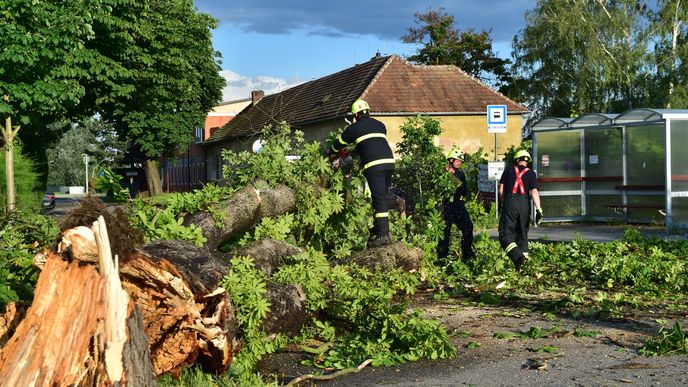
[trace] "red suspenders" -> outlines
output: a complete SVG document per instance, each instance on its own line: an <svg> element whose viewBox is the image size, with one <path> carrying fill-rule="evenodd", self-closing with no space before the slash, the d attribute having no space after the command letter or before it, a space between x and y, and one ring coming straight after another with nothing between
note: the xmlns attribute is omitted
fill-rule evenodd
<svg viewBox="0 0 688 387"><path fill-rule="evenodd" d="M528 170L529 172L529 168L525 168L521 171L519 172L518 168L519 167L515 166L514 167L516 178L514 185L512 189L512 194L515 194L519 190L521 195L525 195L525 191L523 182L522 177Z"/></svg>

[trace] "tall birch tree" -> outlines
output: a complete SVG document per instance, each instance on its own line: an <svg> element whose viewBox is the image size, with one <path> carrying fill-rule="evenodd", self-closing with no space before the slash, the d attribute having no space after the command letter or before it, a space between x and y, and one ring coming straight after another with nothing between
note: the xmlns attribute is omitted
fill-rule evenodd
<svg viewBox="0 0 688 387"><path fill-rule="evenodd" d="M652 100L662 107L669 108L688 108L688 0L659 0L657 4L658 10L652 14L652 31L656 42L654 50L656 69L656 82L651 91Z"/></svg>
<svg viewBox="0 0 688 387"><path fill-rule="evenodd" d="M648 6L645 1L631 0L538 0L535 8L526 13L526 26L514 39L513 50L516 90L534 113L532 121L547 115L563 116L567 117L589 112L617 112L643 104L647 97L646 85L652 75L649 54Z"/></svg>

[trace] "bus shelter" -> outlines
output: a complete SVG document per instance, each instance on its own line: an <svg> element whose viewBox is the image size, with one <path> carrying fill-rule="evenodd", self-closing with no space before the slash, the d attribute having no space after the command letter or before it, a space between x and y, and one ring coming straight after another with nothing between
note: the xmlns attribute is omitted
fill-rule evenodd
<svg viewBox="0 0 688 387"><path fill-rule="evenodd" d="M688 229L688 110L666 109L632 109L620 114L585 114L573 119L548 117L537 122L532 128L533 148L533 167L539 178L541 199L547 221L614 221L630 223L645 223L664 224L668 233Z"/></svg>

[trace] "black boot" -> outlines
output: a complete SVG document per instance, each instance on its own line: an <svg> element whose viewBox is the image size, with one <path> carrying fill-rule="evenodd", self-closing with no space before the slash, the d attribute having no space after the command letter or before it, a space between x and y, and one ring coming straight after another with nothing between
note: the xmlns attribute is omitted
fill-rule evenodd
<svg viewBox="0 0 688 387"><path fill-rule="evenodd" d="M386 233L381 235L377 235L376 234L374 238L368 240L367 247L370 248L378 247L390 244L392 243L391 237L390 237L389 233Z"/></svg>
<svg viewBox="0 0 688 387"><path fill-rule="evenodd" d="M523 265L527 262L527 258L525 255L521 254L521 255L515 258L512 258L512 260L516 268L516 270L520 272Z"/></svg>

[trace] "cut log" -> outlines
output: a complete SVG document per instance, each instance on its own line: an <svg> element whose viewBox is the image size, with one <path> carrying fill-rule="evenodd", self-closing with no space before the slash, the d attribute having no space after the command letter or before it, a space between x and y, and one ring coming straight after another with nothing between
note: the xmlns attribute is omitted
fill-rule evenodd
<svg viewBox="0 0 688 387"><path fill-rule="evenodd" d="M100 274L92 265L82 265L77 261L68 263L55 253L48 252L36 286L34 301L12 336L4 347L0 356L0 386L127 385L156 385L142 324L136 308L120 285L116 262L111 259L107 234L104 228L104 222L101 217L94 225L100 258L99 262Z"/></svg>
<svg viewBox="0 0 688 387"><path fill-rule="evenodd" d="M174 265L179 272L182 273L185 279L189 284L193 293L201 297L215 290L219 285L222 278L227 274L229 265L229 258L225 255L218 252L212 252L198 247L187 241L161 240L148 243L142 247L143 252L151 257L159 259L164 259Z"/></svg>
<svg viewBox="0 0 688 387"><path fill-rule="evenodd" d="M301 286L293 284L287 284L272 282L268 282L266 296L270 305L270 312L266 315L262 328L267 334L280 333L292 337L298 335L303 327L310 323L312 317L306 308L306 296Z"/></svg>
<svg viewBox="0 0 688 387"><path fill-rule="evenodd" d="M215 206L212 210L189 215L185 219L185 225L195 225L201 228L203 235L207 238L206 249L215 250L224 242L249 230L259 223L263 217L274 217L296 210L296 196L293 190L283 185L273 188L267 187L258 189L258 185L250 185L236 192L229 201Z"/></svg>
<svg viewBox="0 0 688 387"><path fill-rule="evenodd" d="M396 242L391 244L355 252L350 256L342 260L347 263L355 263L360 266L366 267L372 270L388 271L395 268L407 272L414 272L420 270L420 262L425 253L418 247L409 248L402 242Z"/></svg>
<svg viewBox="0 0 688 387"><path fill-rule="evenodd" d="M285 242L271 239L261 239L261 240L240 249L233 254L236 256L250 256L253 258L255 267L264 273L268 278L282 266L286 264L285 259L290 256L301 253L302 250Z"/></svg>

